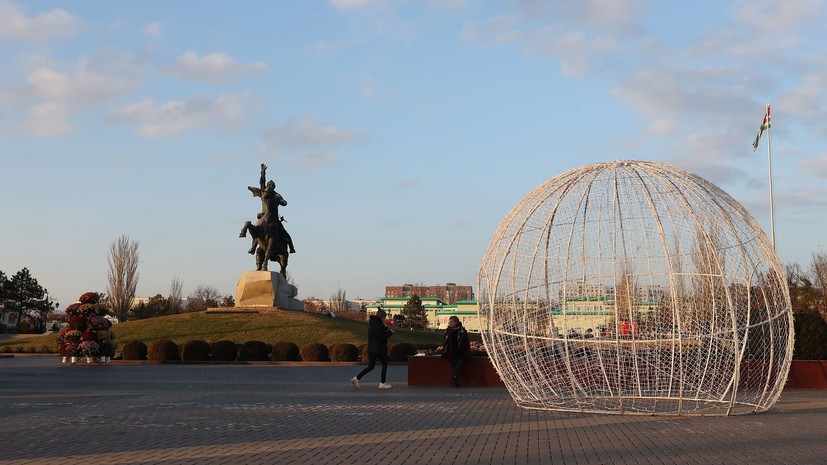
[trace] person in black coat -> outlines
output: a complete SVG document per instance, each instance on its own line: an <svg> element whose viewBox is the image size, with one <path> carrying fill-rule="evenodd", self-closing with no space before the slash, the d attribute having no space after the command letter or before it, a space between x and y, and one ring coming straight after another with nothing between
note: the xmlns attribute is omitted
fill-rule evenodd
<svg viewBox="0 0 827 465"><path fill-rule="evenodd" d="M443 357L447 357L450 361L452 372L451 384L456 387L460 387L459 378L460 373L464 365L465 357L470 356L470 342L467 331L456 316L450 316L448 326L445 332L443 344Z"/></svg>
<svg viewBox="0 0 827 465"><path fill-rule="evenodd" d="M388 348L387 341L393 334L393 330L387 327L384 323L386 313L380 306L375 315L371 315L369 319L368 338L368 366L357 375L350 380L353 387L358 389L360 385L359 381L368 373L374 369L377 359L380 361L382 367L381 372L381 381L379 385L379 389L390 389L392 386L386 383L387 364L388 360L387 354Z"/></svg>

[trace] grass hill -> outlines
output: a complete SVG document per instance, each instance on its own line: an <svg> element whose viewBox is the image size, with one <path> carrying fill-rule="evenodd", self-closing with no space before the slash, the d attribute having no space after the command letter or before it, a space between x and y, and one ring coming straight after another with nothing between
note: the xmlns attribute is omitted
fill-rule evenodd
<svg viewBox="0 0 827 465"><path fill-rule="evenodd" d="M256 340L271 344L280 341L289 341L301 346L313 342L320 342L328 346L338 343L349 343L357 345L367 342L367 322L336 318L330 318L325 315L297 311L276 311L271 313L253 314L234 313L224 314L198 312L124 322L114 326L119 351L127 340L139 340L149 345L153 340L168 339L180 344L196 338L210 342L226 339L239 343ZM407 342L417 344L427 343L442 344L442 332L428 331L413 331L398 329L389 343ZM0 340L0 347L36 347L39 353L42 346L54 347L54 334Z"/></svg>

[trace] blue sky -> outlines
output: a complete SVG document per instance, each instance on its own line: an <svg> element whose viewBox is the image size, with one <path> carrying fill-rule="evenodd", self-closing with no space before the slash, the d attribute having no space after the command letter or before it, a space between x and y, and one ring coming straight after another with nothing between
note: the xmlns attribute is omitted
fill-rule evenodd
<svg viewBox="0 0 827 465"><path fill-rule="evenodd" d="M827 9L821 1L668 2L587 0L583 2L431 0L345 0L288 2L44 1L26 3L0 0L0 219L0 269L10 276L25 266L64 308L85 291L106 289L108 245L123 233L141 244L138 295L167 294L173 277L183 281L185 295L203 283L231 295L240 274L255 267L237 231L261 206L245 187L256 184L262 161L289 205L281 209L298 251L288 267L301 297L328 298L340 288L351 298L380 298L386 285L407 283L476 285L477 270L496 226L520 199L545 180L584 164L621 159L661 161L683 167L717 184L745 206L769 234L766 135L756 154L751 147L768 102L773 110L772 137L777 250L783 263L809 264L812 252L824 252L827 223L827 54Z"/></svg>

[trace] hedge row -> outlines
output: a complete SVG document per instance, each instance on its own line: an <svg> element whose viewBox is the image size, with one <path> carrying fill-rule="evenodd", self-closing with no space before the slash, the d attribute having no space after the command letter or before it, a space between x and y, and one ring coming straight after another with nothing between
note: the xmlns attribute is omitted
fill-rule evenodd
<svg viewBox="0 0 827 465"><path fill-rule="evenodd" d="M227 340L221 340L211 343L201 340L190 340L179 346L174 341L163 339L154 341L148 346L141 341L129 341L124 344L122 352L123 360L182 361L313 361L321 362L330 361L352 361L367 360L367 345L363 344L358 347L350 343L335 344L329 347L320 343L311 343L299 348L294 342L280 341L272 345L259 341L248 341L240 344ZM389 344L388 358L392 362L406 362L408 356L416 354L418 350L433 350L437 346L433 344L416 345L408 343Z"/></svg>

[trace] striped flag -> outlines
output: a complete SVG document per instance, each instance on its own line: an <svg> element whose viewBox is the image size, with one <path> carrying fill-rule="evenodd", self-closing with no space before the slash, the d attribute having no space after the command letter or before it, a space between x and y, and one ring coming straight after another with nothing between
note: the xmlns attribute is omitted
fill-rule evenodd
<svg viewBox="0 0 827 465"><path fill-rule="evenodd" d="M770 106L771 105L767 104L765 114L757 135L753 144L754 151L756 151L761 137L764 131L771 127L771 117Z"/></svg>

